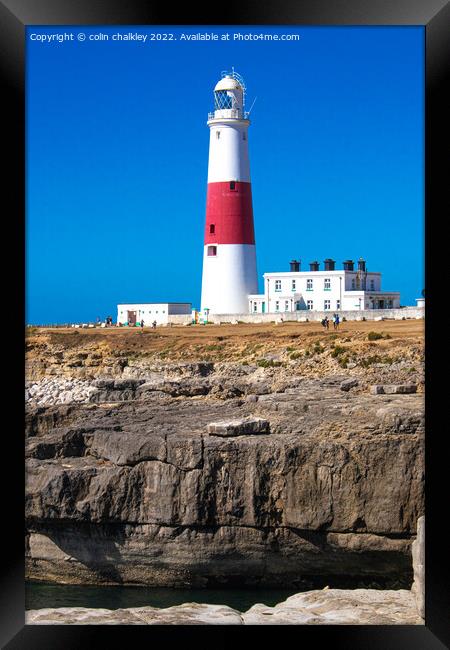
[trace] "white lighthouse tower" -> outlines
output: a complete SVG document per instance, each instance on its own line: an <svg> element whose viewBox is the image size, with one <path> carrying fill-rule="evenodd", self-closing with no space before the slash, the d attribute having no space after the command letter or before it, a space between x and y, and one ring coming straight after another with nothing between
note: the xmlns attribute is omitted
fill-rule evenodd
<svg viewBox="0 0 450 650"><path fill-rule="evenodd" d="M243 79L234 70L230 73L222 73L222 78L214 88L214 113L209 113L208 125L210 129L210 139L206 215L204 246L201 309L211 314L247 313L249 309L248 295L257 293L257 271L248 149L248 113L244 112L245 86Z"/></svg>

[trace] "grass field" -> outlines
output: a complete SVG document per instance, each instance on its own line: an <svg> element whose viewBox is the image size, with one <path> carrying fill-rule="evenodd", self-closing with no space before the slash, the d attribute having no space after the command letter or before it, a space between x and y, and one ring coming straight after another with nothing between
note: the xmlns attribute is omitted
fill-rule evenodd
<svg viewBox="0 0 450 650"><path fill-rule="evenodd" d="M419 320L392 321L354 321L341 323L338 330L334 331L332 323L327 331L318 323L285 322L281 324L241 324L181 326L149 328L131 328L123 327L82 329L66 328L27 328L27 350L48 348L66 350L73 348L102 348L113 352L147 356L157 355L163 358L178 360L203 358L222 361L255 357L284 351L290 353L307 349L316 344L329 348L338 345L360 349L390 351L418 344L422 347L424 336L424 320ZM379 333L381 338L370 342L369 332Z"/></svg>

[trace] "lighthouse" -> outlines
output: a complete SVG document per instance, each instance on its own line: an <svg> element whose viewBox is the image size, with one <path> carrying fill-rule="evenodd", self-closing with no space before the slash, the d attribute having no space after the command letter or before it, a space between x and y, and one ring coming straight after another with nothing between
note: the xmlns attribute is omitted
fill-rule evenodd
<svg viewBox="0 0 450 650"><path fill-rule="evenodd" d="M224 73L214 89L214 112L209 114L207 124L210 130L209 159L208 169L201 305L202 311L212 314L228 314L249 313L249 294L257 294L256 256L248 148L248 128L250 123L245 107L245 85L241 76L233 70L231 73Z"/></svg>

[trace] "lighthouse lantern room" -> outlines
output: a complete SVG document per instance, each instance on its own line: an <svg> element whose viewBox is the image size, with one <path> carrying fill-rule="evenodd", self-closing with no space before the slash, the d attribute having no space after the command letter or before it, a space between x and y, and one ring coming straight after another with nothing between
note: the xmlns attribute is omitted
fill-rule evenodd
<svg viewBox="0 0 450 650"><path fill-rule="evenodd" d="M245 111L245 84L241 76L233 70L231 73L225 71L214 89L214 112L209 114L207 123L210 129L210 138L202 285L201 308L211 314L233 314L248 312L248 295L257 293L257 270L248 148L248 129L250 122Z"/></svg>

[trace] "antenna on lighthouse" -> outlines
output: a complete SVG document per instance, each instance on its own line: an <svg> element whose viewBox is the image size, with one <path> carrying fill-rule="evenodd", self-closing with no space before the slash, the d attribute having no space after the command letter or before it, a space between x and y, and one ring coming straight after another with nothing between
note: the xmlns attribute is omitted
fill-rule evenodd
<svg viewBox="0 0 450 650"><path fill-rule="evenodd" d="M257 99L257 97L255 97L249 110L247 113L247 116L249 116L252 109Z"/></svg>

